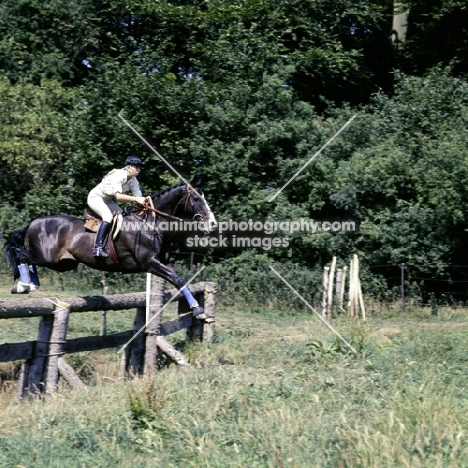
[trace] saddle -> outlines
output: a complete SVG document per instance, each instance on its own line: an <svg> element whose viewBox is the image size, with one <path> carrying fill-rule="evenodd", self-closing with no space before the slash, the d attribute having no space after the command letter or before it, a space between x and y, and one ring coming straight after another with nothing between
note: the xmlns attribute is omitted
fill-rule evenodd
<svg viewBox="0 0 468 468"><path fill-rule="evenodd" d="M97 233L102 222L100 216L88 207L85 207L83 213L85 221L84 226L86 230ZM116 238L122 228L123 220L122 214L112 211L113 218L112 225L111 229L112 239Z"/></svg>

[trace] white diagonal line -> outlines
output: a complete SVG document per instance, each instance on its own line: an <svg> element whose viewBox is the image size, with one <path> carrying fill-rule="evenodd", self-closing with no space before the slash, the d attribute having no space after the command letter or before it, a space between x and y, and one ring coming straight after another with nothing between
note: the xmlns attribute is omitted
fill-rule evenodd
<svg viewBox="0 0 468 468"><path fill-rule="evenodd" d="M190 183L163 157L137 130L119 113L118 116L144 143L171 169L187 186L191 187Z"/></svg>
<svg viewBox="0 0 468 468"><path fill-rule="evenodd" d="M183 289L191 283L206 267L207 266L202 266L202 268L194 275L179 289L177 293L172 296L168 302L156 313L155 313L149 321L136 333L133 336L117 353L121 353L139 334L146 329L146 328L151 322L153 320L167 307L182 290Z"/></svg>
<svg viewBox="0 0 468 468"><path fill-rule="evenodd" d="M311 163L329 144L352 122L356 116L356 114L334 135L325 145L324 144L318 152L314 154L314 156L307 161L280 190L267 201L270 202L274 200L292 181Z"/></svg>
<svg viewBox="0 0 468 468"><path fill-rule="evenodd" d="M339 332L332 327L298 292L269 264L270 269L293 291L307 306L310 309L326 324L326 326L330 328L356 355L357 352L346 339L341 336Z"/></svg>

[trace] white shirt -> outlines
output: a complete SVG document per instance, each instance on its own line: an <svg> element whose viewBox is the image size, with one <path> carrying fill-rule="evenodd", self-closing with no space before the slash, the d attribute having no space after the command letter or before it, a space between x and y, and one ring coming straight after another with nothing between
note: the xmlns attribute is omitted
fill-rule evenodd
<svg viewBox="0 0 468 468"><path fill-rule="evenodd" d="M128 180L128 173L126 169L114 169L103 178L102 182L90 191L90 195L99 196L106 200L110 200L117 192L124 193L131 191L132 195L136 197L141 197L142 195L137 178L133 177Z"/></svg>

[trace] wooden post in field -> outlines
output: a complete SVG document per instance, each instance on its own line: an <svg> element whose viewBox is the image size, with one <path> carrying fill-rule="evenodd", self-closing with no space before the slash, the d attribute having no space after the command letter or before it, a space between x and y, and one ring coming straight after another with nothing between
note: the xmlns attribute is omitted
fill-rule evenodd
<svg viewBox="0 0 468 468"><path fill-rule="evenodd" d="M164 291L165 281L155 275L151 275L150 288L150 304L147 304L146 339L145 344L144 375L150 375L158 368L158 356L157 337L160 333L161 315L162 315L160 311L164 304Z"/></svg>
<svg viewBox="0 0 468 468"><path fill-rule="evenodd" d="M336 266L336 258L337 257L333 256L329 274L328 288L327 295L327 316L330 320L331 316L332 306L333 301L334 281L335 272Z"/></svg>
<svg viewBox="0 0 468 468"><path fill-rule="evenodd" d="M344 296L348 266L344 266L343 269L338 270L337 275L337 292L336 292L338 299L338 306L340 311L345 313L345 311L343 307L344 303Z"/></svg>
<svg viewBox="0 0 468 468"><path fill-rule="evenodd" d="M359 279L359 263L358 258L356 254L354 254L351 261L350 265L349 286L349 313L350 317L357 317L359 313L359 287L358 283Z"/></svg>
<svg viewBox="0 0 468 468"><path fill-rule="evenodd" d="M144 368L145 348L145 334L139 331L145 326L146 320L146 307L140 307L136 309L136 313L132 329L134 335L139 332L139 335L124 348L122 355L122 376L131 378L143 375Z"/></svg>
<svg viewBox="0 0 468 468"><path fill-rule="evenodd" d="M68 363L63 356L59 356L58 361L58 369L60 376L66 380L69 385L73 388L85 388L86 386L80 379L72 367Z"/></svg>
<svg viewBox="0 0 468 468"><path fill-rule="evenodd" d="M186 340L196 342L203 342L204 325L203 321L198 319L193 318L191 326L187 327ZM178 304L178 314L184 314L191 313L191 310L185 300L181 300ZM196 299L200 306L204 308L204 296L198 295Z"/></svg>
<svg viewBox="0 0 468 468"><path fill-rule="evenodd" d="M42 393L45 388L45 372L46 358L49 353L49 343L51 338L53 321L53 316L47 315L40 318L38 334L34 354L31 359L25 360L22 366L21 373L17 390L17 398L20 399L27 396Z"/></svg>
<svg viewBox="0 0 468 468"><path fill-rule="evenodd" d="M101 311L101 319L100 336L102 336L106 335L107 322L106 311ZM104 296L108 294L108 287L106 283L106 279L105 277L101 280L102 288L102 295L105 295Z"/></svg>
<svg viewBox="0 0 468 468"><path fill-rule="evenodd" d="M359 260L357 254L354 254L353 258L354 264L353 272L354 294L354 316L357 317L359 316Z"/></svg>
<svg viewBox="0 0 468 468"><path fill-rule="evenodd" d="M365 307L363 299L362 290L360 281L359 276L359 260L357 254L354 254L350 264L349 287L349 313L350 317L355 317L359 316L359 311L361 311L361 315L365 321Z"/></svg>
<svg viewBox="0 0 468 468"><path fill-rule="evenodd" d="M216 302L217 284L212 282L206 282L204 285L204 291L203 296L197 294L196 298L200 306L204 307L206 316L210 317L210 322L206 322L193 318L191 326L187 328L187 339L191 341L202 342L208 342L212 340L215 332L215 325L214 321L216 316ZM183 315L191 312L186 300L181 300L178 304L178 314Z"/></svg>
<svg viewBox="0 0 468 468"><path fill-rule="evenodd" d="M324 267L323 278L323 289L322 298L323 296L322 303L322 317L326 317L327 309L328 288L329 276L329 272L330 268L328 267Z"/></svg>
<svg viewBox="0 0 468 468"><path fill-rule="evenodd" d="M340 300L341 292L343 288L343 270L342 268L338 268L336 272L336 296L338 300L338 308L340 305Z"/></svg>
<svg viewBox="0 0 468 468"><path fill-rule="evenodd" d="M405 310L405 263L401 263L400 267L401 269L401 310L404 314Z"/></svg>
<svg viewBox="0 0 468 468"><path fill-rule="evenodd" d="M210 317L214 320L216 316L216 304L217 284L213 282L205 282L204 299L204 306L206 315ZM215 332L215 325L214 321L209 323L205 323L203 329L203 342L209 342L213 339Z"/></svg>
<svg viewBox="0 0 468 468"><path fill-rule="evenodd" d="M56 311L54 315L52 333L50 343L48 360L46 368L45 391L46 397L49 398L58 392L59 368L59 358L63 356L64 353L63 348L66 338L70 312L69 304L63 303L59 301L56 306Z"/></svg>
<svg viewBox="0 0 468 468"><path fill-rule="evenodd" d="M350 317L354 317L354 285L353 281L354 275L354 264L353 257L350 262L348 286L348 301L349 315Z"/></svg>
<svg viewBox="0 0 468 468"><path fill-rule="evenodd" d="M341 307L343 308L344 304L344 295L346 282L348 270L348 266L344 266L343 268L343 272L342 285L343 285L340 298Z"/></svg>
<svg viewBox="0 0 468 468"><path fill-rule="evenodd" d="M191 367L188 361L182 353L180 352L173 346L162 336L156 336L156 342L159 349L165 354L169 357L179 366L186 367Z"/></svg>
<svg viewBox="0 0 468 468"><path fill-rule="evenodd" d="M362 291L360 279L358 277L358 296L359 304L361 312L361 316L364 322L366 319L366 314Z"/></svg>

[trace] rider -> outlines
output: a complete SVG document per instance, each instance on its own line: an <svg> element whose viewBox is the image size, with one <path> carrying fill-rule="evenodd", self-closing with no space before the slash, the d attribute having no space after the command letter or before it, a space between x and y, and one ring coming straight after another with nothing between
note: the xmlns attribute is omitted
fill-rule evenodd
<svg viewBox="0 0 468 468"><path fill-rule="evenodd" d="M144 205L146 198L142 196L137 177L145 163L137 156L131 155L125 159L125 167L122 169L114 169L105 176L101 183L92 189L88 195L87 202L89 207L102 218L102 223L97 234L95 244L92 255L96 257L108 257L108 253L104 250L103 245L105 239L110 230L113 216L111 211L122 212L122 209L113 201L113 197L118 202L136 202ZM133 196L124 194L130 190Z"/></svg>

